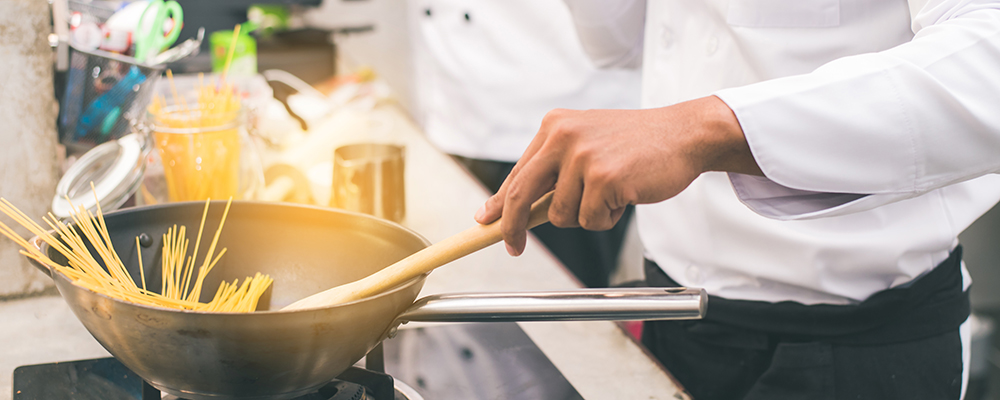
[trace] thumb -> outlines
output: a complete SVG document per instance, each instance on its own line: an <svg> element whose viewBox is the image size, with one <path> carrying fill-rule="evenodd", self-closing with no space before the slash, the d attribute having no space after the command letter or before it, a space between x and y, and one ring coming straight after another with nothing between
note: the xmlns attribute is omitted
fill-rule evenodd
<svg viewBox="0 0 1000 400"><path fill-rule="evenodd" d="M504 196L500 193L491 196L479 209L474 216L475 221L481 224L488 224L494 222L501 216L503 208L503 202Z"/></svg>

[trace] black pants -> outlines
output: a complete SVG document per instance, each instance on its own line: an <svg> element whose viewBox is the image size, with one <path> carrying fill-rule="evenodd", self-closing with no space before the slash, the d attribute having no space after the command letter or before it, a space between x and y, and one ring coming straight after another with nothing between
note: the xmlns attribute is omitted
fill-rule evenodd
<svg viewBox="0 0 1000 400"><path fill-rule="evenodd" d="M729 300L710 296L706 318L698 321L654 321L644 323L643 342L696 400L775 400L808 399L831 400L863 399L882 400L938 400L959 398L962 384L962 345L958 330L969 314L968 293L961 290L960 247L950 258L913 284L880 292L856 306L808 306L793 302L771 303ZM646 262L647 281L652 286L677 286L657 265Z"/></svg>
<svg viewBox="0 0 1000 400"><path fill-rule="evenodd" d="M616 267L618 257L633 209L630 205L614 228L606 231L590 231L580 228L559 228L547 223L532 229L532 233L587 287L608 287L609 277ZM462 164L493 193L497 191L515 164L513 163L474 159L452 156Z"/></svg>

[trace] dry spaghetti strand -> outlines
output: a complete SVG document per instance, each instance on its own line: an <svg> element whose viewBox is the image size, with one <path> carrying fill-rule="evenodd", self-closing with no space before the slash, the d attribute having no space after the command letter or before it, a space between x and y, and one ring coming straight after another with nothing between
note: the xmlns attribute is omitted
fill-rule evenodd
<svg viewBox="0 0 1000 400"><path fill-rule="evenodd" d="M166 71L173 105L168 104L166 97L157 96L147 109L153 118L153 135L164 166L164 175L171 201L203 200L210 197L221 198L239 195L240 158L242 153L239 130L241 103L237 90L227 77L241 27L236 24L223 71L217 81L207 83L203 74L198 75L197 97L191 105L178 90L171 70Z"/></svg>
<svg viewBox="0 0 1000 400"><path fill-rule="evenodd" d="M210 312L250 312L256 309L259 299L274 281L269 276L258 273L253 277L247 277L241 285L237 279L230 283L223 281L212 300L206 303L199 302L205 279L227 251L223 247L216 256L215 252L232 200L228 201L210 246L196 276L193 271L210 202L206 200L194 252L187 255L189 240L186 236L186 227L172 226L163 236L163 248L161 262L161 291L157 293L147 289L138 237L136 240L141 286L140 288L115 251L100 206L95 214L82 207L73 206L72 226L63 223L51 215L41 218L50 230L35 222L5 199L0 198L0 211L33 234L67 259L66 265L58 264L0 220L0 234L9 238L23 248L20 253L68 277L76 285L110 297L142 305ZM88 249L88 244L93 247L97 257Z"/></svg>

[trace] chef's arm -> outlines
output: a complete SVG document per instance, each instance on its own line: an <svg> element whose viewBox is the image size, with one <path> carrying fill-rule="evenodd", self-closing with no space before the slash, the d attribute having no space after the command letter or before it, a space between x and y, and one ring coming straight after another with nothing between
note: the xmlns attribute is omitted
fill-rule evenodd
<svg viewBox="0 0 1000 400"><path fill-rule="evenodd" d="M585 51L594 63L600 68L636 68L641 64L642 46L646 4L645 0L608 1L604 0L564 0L571 13L578 36Z"/></svg>
<svg viewBox="0 0 1000 400"><path fill-rule="evenodd" d="M851 56L835 60L808 74L777 79L716 92L736 114L755 159L767 178L732 175L732 183L743 201L761 214L780 219L795 219L850 214L921 195L933 190L1000 171L1000 1L935 0L919 1L910 1L913 40L881 52Z"/></svg>
<svg viewBox="0 0 1000 400"><path fill-rule="evenodd" d="M659 202L677 195L702 173L709 171L722 171L754 175L760 173L734 114L718 97L710 96L660 108L632 110L553 110L544 117L538 132L497 193L486 202L475 218L480 223L490 223L503 215L502 230L510 255L518 255L524 249L529 206L547 192L555 190L547 217L557 227L581 226L589 230L606 230L614 226L628 205Z"/></svg>

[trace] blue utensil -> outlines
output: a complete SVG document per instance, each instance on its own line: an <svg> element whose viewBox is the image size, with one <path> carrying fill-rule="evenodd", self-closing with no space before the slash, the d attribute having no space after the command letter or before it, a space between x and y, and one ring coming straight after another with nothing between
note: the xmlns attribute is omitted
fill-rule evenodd
<svg viewBox="0 0 1000 400"><path fill-rule="evenodd" d="M76 126L74 137L78 140L84 137L95 128L99 128L99 135L107 135L122 112L121 107L127 103L129 94L139 85L147 79L137 67L132 66L127 74L110 89L92 102L82 114Z"/></svg>
<svg viewBox="0 0 1000 400"><path fill-rule="evenodd" d="M135 33L135 50L134 57L143 63L148 63L158 54L176 41L180 33L183 20L183 10L178 2L171 0L167 1L161 0L151 0L140 17ZM163 34L164 24L169 17L174 23L169 33Z"/></svg>

